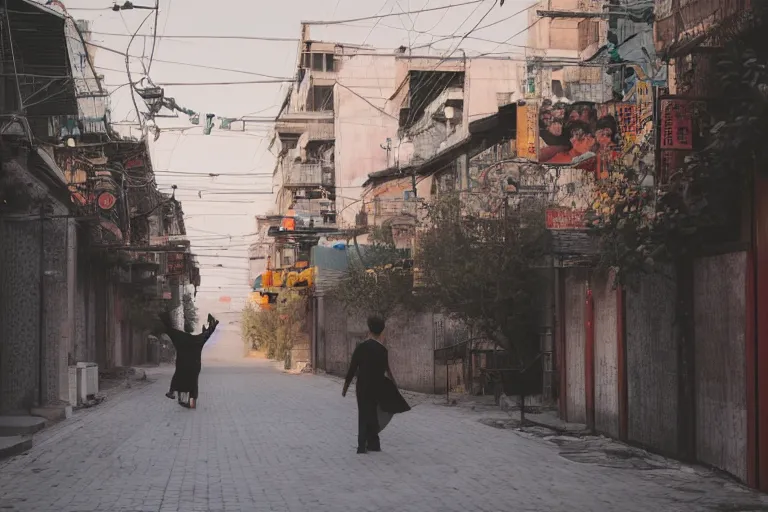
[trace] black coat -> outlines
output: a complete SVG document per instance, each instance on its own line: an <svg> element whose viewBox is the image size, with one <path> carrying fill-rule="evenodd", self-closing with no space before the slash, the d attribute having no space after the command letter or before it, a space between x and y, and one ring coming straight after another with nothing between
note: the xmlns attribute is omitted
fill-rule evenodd
<svg viewBox="0 0 768 512"><path fill-rule="evenodd" d="M409 411L410 407L400 393L393 381L386 377L386 374L392 375L389 365L388 356L388 350L376 340L370 339L359 344L353 353L345 381L345 386L349 386L353 378L357 376L356 392L358 400L373 400L385 413L396 414Z"/></svg>
<svg viewBox="0 0 768 512"><path fill-rule="evenodd" d="M161 318L166 328L166 333L171 340L176 351L176 369L171 382L171 391L197 393L198 380L201 369L201 356L203 347L215 330L217 323L210 326L197 335L184 332L173 328L168 314L162 314Z"/></svg>
<svg viewBox="0 0 768 512"><path fill-rule="evenodd" d="M397 414L409 411L411 408L399 391L394 382L387 378L385 378L379 389L378 406L385 412L392 414Z"/></svg>

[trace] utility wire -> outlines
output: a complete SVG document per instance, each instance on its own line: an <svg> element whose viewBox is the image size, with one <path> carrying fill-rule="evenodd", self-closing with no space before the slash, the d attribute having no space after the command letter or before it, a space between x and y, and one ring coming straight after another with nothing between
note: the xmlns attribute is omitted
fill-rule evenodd
<svg viewBox="0 0 768 512"><path fill-rule="evenodd" d="M154 25L152 39L152 47L146 72L148 77L151 69L155 53L158 38L157 34L159 17L159 0L156 0Z"/></svg>
<svg viewBox="0 0 768 512"><path fill-rule="evenodd" d="M341 87L347 90L353 94L381 113L393 119L398 120L397 117L390 114L381 108L372 103L372 102L349 87L337 81L335 83Z"/></svg>
<svg viewBox="0 0 768 512"><path fill-rule="evenodd" d="M157 39L185 39L208 40L231 40L277 42L289 42L293 43L300 42L300 39L296 38L271 37L261 36L220 35L164 35L157 35ZM91 31L92 34L98 35L118 37L131 37L125 34L109 32ZM152 37L152 34L139 34L139 36Z"/></svg>
<svg viewBox="0 0 768 512"><path fill-rule="evenodd" d="M137 114L137 118L141 126L143 135L144 124L139 110L135 95L136 93L136 88L133 82L130 67L130 62L129 58L130 47L138 33L152 14L151 11L144 19L136 31L131 38L125 52L125 63L128 80L130 84L132 101Z"/></svg>
<svg viewBox="0 0 768 512"><path fill-rule="evenodd" d="M468 5L472 5L486 1L484 0L472 0L466 2L444 6L397 13L393 13L356 18L343 20L317 21L302 21L302 24L311 25L334 25L360 21L379 19L397 16L415 14L426 12L439 11Z"/></svg>
<svg viewBox="0 0 768 512"><path fill-rule="evenodd" d="M156 58L154 62L166 64L177 65L210 70L231 72L282 80L289 80L293 81L293 79L285 77L281 77L248 71L199 64L158 59ZM88 45L112 53L125 57L129 53L92 42L84 42ZM129 55L130 58L141 59L141 57L136 55ZM107 69L102 67L101 67L101 69Z"/></svg>
<svg viewBox="0 0 768 512"><path fill-rule="evenodd" d="M292 79L273 79L271 80L263 80L216 82L169 82L159 83L155 85L166 87L177 86L213 86L236 85L266 84L283 83L289 83L295 81Z"/></svg>

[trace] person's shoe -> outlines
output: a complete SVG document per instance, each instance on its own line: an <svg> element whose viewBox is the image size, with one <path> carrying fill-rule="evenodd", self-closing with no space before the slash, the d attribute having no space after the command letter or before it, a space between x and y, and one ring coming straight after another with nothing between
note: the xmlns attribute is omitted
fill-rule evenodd
<svg viewBox="0 0 768 512"><path fill-rule="evenodd" d="M377 447L370 447L369 446L368 451L373 452L381 452L382 450L380 446L375 446Z"/></svg>
<svg viewBox="0 0 768 512"><path fill-rule="evenodd" d="M184 402L179 402L179 405L185 408L191 408L189 404Z"/></svg>
<svg viewBox="0 0 768 512"><path fill-rule="evenodd" d="M367 450L363 448L357 448L357 454L366 454L367 452Z"/></svg>
<svg viewBox="0 0 768 512"><path fill-rule="evenodd" d="M170 391L164 395L170 399L174 399L176 398L175 393L176 392Z"/></svg>

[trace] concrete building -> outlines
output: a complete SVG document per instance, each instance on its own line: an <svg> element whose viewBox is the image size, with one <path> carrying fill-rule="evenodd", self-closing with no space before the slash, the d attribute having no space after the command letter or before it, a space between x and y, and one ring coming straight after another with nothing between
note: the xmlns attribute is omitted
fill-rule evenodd
<svg viewBox="0 0 768 512"><path fill-rule="evenodd" d="M0 137L2 141L0 176L0 397L0 414L28 414L32 408L71 403L71 366L77 363L95 363L102 369L148 362L147 331L152 314L137 314L136 305L175 306L180 294L155 286L151 295L133 292L158 276L174 276L165 282L200 284L196 263L189 256L188 244L165 252L181 255L179 264L142 268L138 253L153 253L152 235L184 235L183 212L173 198L161 195L151 179L153 171L146 141L122 139L110 127L108 97L95 70L84 32L87 27L61 12L29 0L8 0L1 11L10 29L4 31L3 62L14 64L0 81Z"/></svg>
<svg viewBox="0 0 768 512"><path fill-rule="evenodd" d="M470 122L496 112L499 106L519 99L520 64L506 59L454 57L444 58L408 55L403 48L386 52L372 48L311 40L309 25L303 25L296 81L289 91L275 125L276 138L274 143L280 156L275 170L276 215L292 218L291 227L316 235L354 227L361 210L363 186L369 174L385 169L405 167L427 161L443 149L467 139ZM274 251L273 264L278 267L304 260L308 255L307 247L283 245Z"/></svg>

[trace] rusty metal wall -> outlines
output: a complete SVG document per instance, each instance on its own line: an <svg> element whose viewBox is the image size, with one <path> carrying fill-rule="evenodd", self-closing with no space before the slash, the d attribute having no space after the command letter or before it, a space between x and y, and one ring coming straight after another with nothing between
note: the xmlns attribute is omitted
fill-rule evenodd
<svg viewBox="0 0 768 512"><path fill-rule="evenodd" d="M724 470L743 480L747 478L747 457L746 362L745 340L746 324L746 253L741 252L699 259L694 264L695 328L695 373L697 458L701 461Z"/></svg>
<svg viewBox="0 0 768 512"><path fill-rule="evenodd" d="M678 447L677 413L678 407L678 361L675 316L677 291L674 273L671 269L661 269L653 274L644 275L626 289L626 326L628 406L628 434L629 440L667 454L676 454Z"/></svg>
<svg viewBox="0 0 768 512"><path fill-rule="evenodd" d="M569 269L564 272L565 278L565 327L566 397L566 406L567 422L586 423L585 354L586 333L585 328L585 304L587 288L586 273L579 269Z"/></svg>
<svg viewBox="0 0 768 512"><path fill-rule="evenodd" d="M596 430L614 437L619 437L619 419L617 329L617 297L610 276L604 274L593 277L592 284L594 303L595 341L595 426Z"/></svg>

